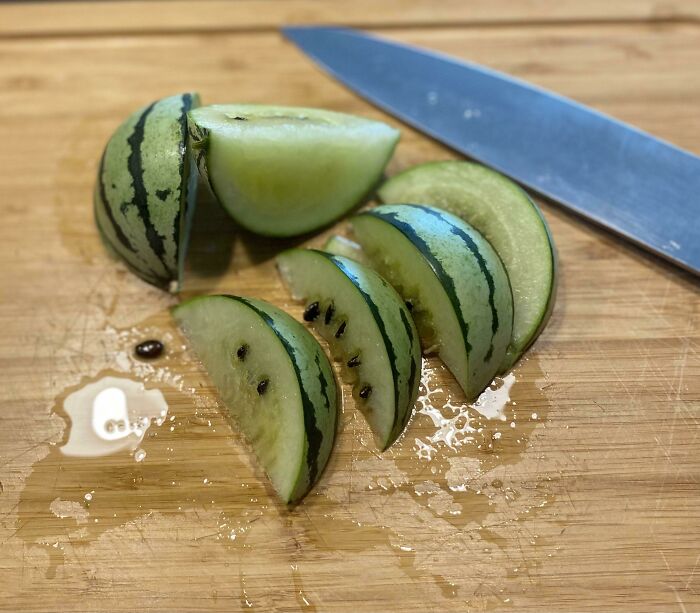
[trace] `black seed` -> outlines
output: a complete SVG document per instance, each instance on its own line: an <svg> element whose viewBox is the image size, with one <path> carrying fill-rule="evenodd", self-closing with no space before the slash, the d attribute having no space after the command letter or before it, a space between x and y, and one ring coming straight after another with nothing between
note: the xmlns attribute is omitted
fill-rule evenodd
<svg viewBox="0 0 700 613"><path fill-rule="evenodd" d="M413 311L414 306L412 301L410 300L406 300L405 303L406 306L409 311Z"/></svg>
<svg viewBox="0 0 700 613"><path fill-rule="evenodd" d="M319 316L320 312L319 302L316 301L308 305L303 314L304 321L310 322L315 320Z"/></svg>
<svg viewBox="0 0 700 613"><path fill-rule="evenodd" d="M257 386L257 391L259 395L263 395L266 391L267 388L269 384L269 379L265 378L260 381Z"/></svg>
<svg viewBox="0 0 700 613"><path fill-rule="evenodd" d="M236 353L237 358L242 361L244 360L247 354L249 349L248 345L244 344L239 347Z"/></svg>
<svg viewBox="0 0 700 613"><path fill-rule="evenodd" d="M324 321L325 324L329 324L331 321L333 317L335 311L333 303L331 302L327 309L325 314Z"/></svg>
<svg viewBox="0 0 700 613"><path fill-rule="evenodd" d="M235 120L242 121L247 121L248 119L246 117L236 116L232 118Z"/></svg>
<svg viewBox="0 0 700 613"><path fill-rule="evenodd" d="M368 399L370 396L372 392L372 388L370 385L366 385L360 390L359 394L360 398L364 399Z"/></svg>
<svg viewBox="0 0 700 613"><path fill-rule="evenodd" d="M347 365L349 368L353 368L358 366L362 363L361 362L359 358L359 355L354 355L349 361L348 359Z"/></svg>
<svg viewBox="0 0 700 613"><path fill-rule="evenodd" d="M335 334L335 338L341 338L344 333L346 327L346 323L344 320L340 325Z"/></svg>
<svg viewBox="0 0 700 613"><path fill-rule="evenodd" d="M159 357L162 353L164 349L164 345L160 340L150 339L139 343L135 348L135 353L137 357L145 359L154 359Z"/></svg>

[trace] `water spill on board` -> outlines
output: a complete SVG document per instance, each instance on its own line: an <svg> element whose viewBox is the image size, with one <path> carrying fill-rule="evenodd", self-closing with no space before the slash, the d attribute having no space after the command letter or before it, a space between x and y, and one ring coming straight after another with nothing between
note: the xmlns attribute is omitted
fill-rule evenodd
<svg viewBox="0 0 700 613"><path fill-rule="evenodd" d="M297 562L293 562L290 566L292 571L292 575L296 600L301 610L313 613L317 611L316 607L307 595L304 588L303 581Z"/></svg>
<svg viewBox="0 0 700 613"><path fill-rule="evenodd" d="M387 452L379 455L363 418L352 408L344 409L335 453L319 485L302 504L292 510L280 506L225 415L199 366L188 356L177 333L169 327L145 324L124 330L106 330L115 367L95 373L57 396L53 411L65 424L62 440L50 446L48 455L34 464L18 500L15 538L20 540L44 578L64 579L89 557L133 548L154 559L216 559L240 581L216 586L217 602L235 601L242 608L269 608L275 604L268 585L286 586L281 597L286 606L307 610L323 610L323 592L328 585L351 591L351 580L359 565L375 567L374 588L405 576L417 599L436 603L460 603L476 609L513 597L506 584L534 571L541 557L552 553L552 536L535 521L538 513L546 512L554 492L551 482L532 480L544 460L533 445L533 434L547 423L548 404L542 390L543 376L531 360L494 384L475 406L462 403L457 387L436 361L426 360L422 393L407 434ZM149 363L133 355L134 344L147 338L161 338L167 348L162 357ZM464 577L464 556L470 558L471 577ZM267 558L287 562L270 566ZM102 447L95 451L95 432ZM128 566L118 571L130 578Z"/></svg>
<svg viewBox="0 0 700 613"><path fill-rule="evenodd" d="M333 542L334 547L354 549L359 541L391 547L400 570L425 588L435 603L451 598L475 608L506 601L505 582L518 573L526 576L553 550L551 528L537 527L536 514L546 511L554 496L554 484L533 476L549 472L546 459L532 447L534 428L543 428L550 406L542 390L547 381L534 362L522 362L516 371L499 380L473 406L465 403L448 373L436 361L426 360L418 408L405 436L382 457L374 451L364 423L353 418L346 427L353 431L349 438L361 442L346 452L345 467L336 469L327 479L322 494L337 504L323 519L331 526L345 521L354 527L339 531ZM325 530L315 530L306 535L316 548L323 546L318 537L327 537ZM468 555L475 582L465 577L462 560ZM353 544L338 543L349 533ZM322 523L314 516L314 528ZM426 586L426 578L432 578L432 586Z"/></svg>
<svg viewBox="0 0 700 613"><path fill-rule="evenodd" d="M51 411L64 425L62 439L48 446L48 454L33 465L16 504L15 538L25 543L28 555L50 580L66 568L63 562L79 560L87 547L97 548L104 536L142 528L156 517L169 516L175 529L174 541L225 539L228 547L236 544L236 540L261 513L260 505L251 505L251 499L268 499L265 483L218 406L214 391L204 386L195 363L183 354L183 345L174 342L173 332L145 325L124 330L106 329L115 368L103 370L60 392ZM155 334L165 339L170 350L159 360L146 363L134 356L133 347L141 339ZM229 517L225 511L232 506L246 510Z"/></svg>
<svg viewBox="0 0 700 613"><path fill-rule="evenodd" d="M146 453L141 449L137 449L154 420L160 426L165 419L168 409L164 396L158 389L146 390L143 384L126 378L108 376L83 386L66 396L63 402L63 409L71 423L67 441L59 448L62 455L74 457L99 457L113 454L125 449L133 451L136 461L142 461Z"/></svg>
<svg viewBox="0 0 700 613"><path fill-rule="evenodd" d="M216 505L216 501L243 495L248 502L252 493L265 497L262 481L247 460L236 453L225 454L229 445L221 438L235 437L226 421L216 412L186 408L180 390L165 387L162 391L144 390L164 399L151 406L140 405L158 414L148 426L139 418L135 422L142 432L99 443L95 431L85 427L85 415L69 403L58 402L55 412L72 425L65 432L63 441L51 447L48 455L34 465L20 498L17 509L17 537L28 543L41 544L51 556L47 576L52 578L67 551L94 543L103 534L149 515L164 513L188 516L201 510L216 515L217 525L226 526L229 532L242 529L239 523L228 520ZM203 418L206 422L207 436L218 440L219 454L228 456L222 461L210 462L210 458L182 442L201 433ZM67 400L74 400L77 394L109 385L131 383L135 390L141 385L107 372L95 382L80 384L77 390L67 390ZM171 407L167 418L162 407L166 401Z"/></svg>

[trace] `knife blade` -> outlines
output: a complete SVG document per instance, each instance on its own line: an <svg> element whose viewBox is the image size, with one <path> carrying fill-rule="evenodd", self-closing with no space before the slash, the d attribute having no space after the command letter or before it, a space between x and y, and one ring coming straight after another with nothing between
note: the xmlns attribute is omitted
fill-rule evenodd
<svg viewBox="0 0 700 613"><path fill-rule="evenodd" d="M700 158L669 143L572 100L488 68L346 28L315 26L284 27L283 34L335 78L380 108L465 155L499 171L532 190L685 269L700 276Z"/></svg>

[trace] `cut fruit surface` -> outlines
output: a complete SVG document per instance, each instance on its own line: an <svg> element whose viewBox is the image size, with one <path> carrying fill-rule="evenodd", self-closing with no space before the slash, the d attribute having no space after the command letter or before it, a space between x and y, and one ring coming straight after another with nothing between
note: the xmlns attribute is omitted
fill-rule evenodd
<svg viewBox="0 0 700 613"><path fill-rule="evenodd" d="M420 382L421 356L418 334L408 308L395 290L373 270L351 259L310 249L294 249L278 255L277 262L280 273L295 299L303 301L306 306L304 317L328 342L334 357L345 364L345 373L352 384L354 397L374 433L378 447L383 450L390 446L403 431L411 415Z"/></svg>
<svg viewBox="0 0 700 613"><path fill-rule="evenodd" d="M185 93L159 100L135 112L120 125L110 139L102 155L94 191L94 211L96 224L103 238L112 251L119 257L139 276L150 283L176 291L182 284L184 265L196 197L197 173L189 153L187 133L187 112L199 104L197 93Z"/></svg>
<svg viewBox="0 0 700 613"><path fill-rule="evenodd" d="M234 219L248 230L271 236L290 236L307 232L325 225L355 206L376 183L392 154L399 137L398 131L383 123L345 114L318 109L253 105L214 105L198 108L189 114L189 127L200 173L206 178L215 196Z"/></svg>
<svg viewBox="0 0 700 613"><path fill-rule="evenodd" d="M363 252L361 246L357 243L341 235L331 235L324 244L323 250L331 254L347 257L361 263L367 263Z"/></svg>
<svg viewBox="0 0 700 613"><path fill-rule="evenodd" d="M426 353L437 352L456 378L470 400L474 398L491 382L504 358L511 337L512 325L512 298L507 275L500 259L490 244L471 226L450 213L432 207L413 205L383 205L351 218L354 235L373 265L399 292L412 306L412 312Z"/></svg>
<svg viewBox="0 0 700 613"><path fill-rule="evenodd" d="M453 213L469 223L485 236L500 256L510 279L514 304L514 317L512 339L501 370L507 370L522 354L535 339L546 323L553 307L556 288L556 255L549 228L538 207L522 189L505 176L478 164L464 161L443 161L423 164L409 169L395 176L382 185L378 193L384 203L408 202L435 206Z"/></svg>
<svg viewBox="0 0 700 613"><path fill-rule="evenodd" d="M335 434L337 414L337 390L331 367L319 344L305 328L290 316L264 301L232 296L205 296L188 300L173 309L173 315L184 331L232 415L251 446L279 496L286 503L298 501L309 491L323 471L331 451Z"/></svg>

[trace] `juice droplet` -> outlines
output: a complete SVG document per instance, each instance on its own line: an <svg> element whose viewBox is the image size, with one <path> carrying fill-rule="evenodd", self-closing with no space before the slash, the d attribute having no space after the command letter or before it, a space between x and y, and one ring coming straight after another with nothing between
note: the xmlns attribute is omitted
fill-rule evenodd
<svg viewBox="0 0 700 613"><path fill-rule="evenodd" d="M504 421L506 420L504 411L510 399L510 392L516 381L515 373L511 372L502 378L497 377L491 385L485 389L474 404L472 405L475 410L488 419L498 419Z"/></svg>

